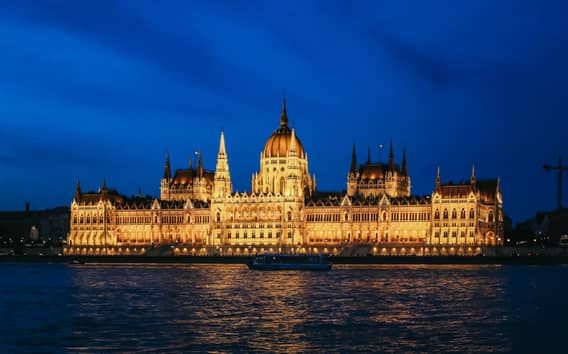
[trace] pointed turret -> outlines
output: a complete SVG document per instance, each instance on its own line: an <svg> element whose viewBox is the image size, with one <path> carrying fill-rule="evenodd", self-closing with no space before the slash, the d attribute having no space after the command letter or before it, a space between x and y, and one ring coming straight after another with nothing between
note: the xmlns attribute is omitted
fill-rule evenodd
<svg viewBox="0 0 568 354"><path fill-rule="evenodd" d="M202 153L200 148L199 150L199 155L198 160L197 173L198 177L203 177L204 173L202 157Z"/></svg>
<svg viewBox="0 0 568 354"><path fill-rule="evenodd" d="M216 170L216 174L219 173L223 173L227 172L228 174L228 160L227 156L224 136L224 132L222 130L220 137L219 148L217 158ZM200 165L201 163L201 158L200 160Z"/></svg>
<svg viewBox="0 0 568 354"><path fill-rule="evenodd" d="M224 135L224 131L221 131L220 138L218 154L218 156L226 156L226 149Z"/></svg>
<svg viewBox="0 0 568 354"><path fill-rule="evenodd" d="M75 190L74 200L78 202L80 201L81 197L81 192L80 181L78 177Z"/></svg>
<svg viewBox="0 0 568 354"><path fill-rule="evenodd" d="M475 169L475 165L473 164L472 164L472 170L470 179L470 183L471 185L475 185L476 183Z"/></svg>
<svg viewBox="0 0 568 354"><path fill-rule="evenodd" d="M290 145L288 153L288 156L295 156L297 155L296 140L295 130L293 129L292 129Z"/></svg>
<svg viewBox="0 0 568 354"><path fill-rule="evenodd" d="M214 179L214 196L217 198L221 198L231 193L231 181L229 167L228 162L228 158L225 143L224 132L222 131L220 136L219 147L217 158L216 169Z"/></svg>
<svg viewBox="0 0 568 354"><path fill-rule="evenodd" d="M106 200L108 196L108 192L106 182L106 177L103 177L102 186L100 192L101 200Z"/></svg>
<svg viewBox="0 0 568 354"><path fill-rule="evenodd" d="M394 157L393 146L392 139L390 143L389 160L389 171L394 172L395 170L395 164Z"/></svg>
<svg viewBox="0 0 568 354"><path fill-rule="evenodd" d="M436 186L436 191L440 191L441 189L441 178L440 167L438 164L437 169L437 173L435 182Z"/></svg>
<svg viewBox="0 0 568 354"><path fill-rule="evenodd" d="M353 143L352 152L351 165L350 172L354 172L353 173L357 172L357 159L356 152L355 143Z"/></svg>
<svg viewBox="0 0 568 354"><path fill-rule="evenodd" d="M402 175L405 177L409 176L408 175L407 161L406 154L406 147L403 147L402 167Z"/></svg>
<svg viewBox="0 0 568 354"><path fill-rule="evenodd" d="M283 96L282 108L280 120L280 126L283 128L287 128L288 124L287 110L286 107L286 98L287 97Z"/></svg>
<svg viewBox="0 0 568 354"><path fill-rule="evenodd" d="M166 156L164 171L163 177L160 183L160 198L165 200L169 199L169 193L171 178L171 171L170 160L169 151L167 151Z"/></svg>
<svg viewBox="0 0 568 354"><path fill-rule="evenodd" d="M498 175L496 186L496 193L500 193L500 178Z"/></svg>
<svg viewBox="0 0 568 354"><path fill-rule="evenodd" d="M163 179L167 180L169 182L171 178L171 172L170 159L169 152L167 152L166 155L166 159L165 163Z"/></svg>

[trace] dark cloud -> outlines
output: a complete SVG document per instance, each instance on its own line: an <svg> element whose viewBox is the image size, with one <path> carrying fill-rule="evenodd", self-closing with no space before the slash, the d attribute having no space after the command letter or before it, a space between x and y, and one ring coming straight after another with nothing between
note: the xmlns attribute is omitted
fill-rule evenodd
<svg viewBox="0 0 568 354"><path fill-rule="evenodd" d="M36 24L50 25L104 46L131 57L142 59L160 68L162 72L178 80L225 95L230 94L245 94L245 92L231 89L237 81L243 82L251 78L247 75L239 73L238 67L232 66L230 62L220 60L211 53L207 40L196 35L192 36L177 37L163 32L150 25L135 15L126 12L113 1L61 1L49 0L40 2L21 0L3 9L5 15L13 15Z"/></svg>
<svg viewBox="0 0 568 354"><path fill-rule="evenodd" d="M408 3L402 2L297 1L281 2L257 1L186 2L21 0L2 3L0 29L4 31L0 45L0 133L0 162L7 180L21 191L34 182L36 169L42 168L64 188L50 190L52 181L44 178L34 193L68 194L77 175L96 186L104 173L123 191L139 184L156 192L163 162L163 152L169 147L177 167L186 166L187 155L202 146L208 167L213 167L219 128L225 127L235 187L249 189L250 175L258 166L258 153L265 139L278 124L280 95L286 89L290 117L310 156L310 169L316 173L321 189L343 189L352 139L360 146L376 146L393 138L398 152L403 141L408 146L414 193L430 193L436 164L440 162L444 176L455 180L466 177L474 160L481 177L502 176L507 210L517 219L547 206L554 186L538 167L568 150L563 135L567 128L567 29L565 22L566 5L558 2L554 6L515 1ZM2 208L22 203L14 197L2 199ZM22 182L19 173L27 172L28 182Z"/></svg>
<svg viewBox="0 0 568 354"><path fill-rule="evenodd" d="M395 63L406 73L420 80L424 80L434 86L441 87L451 86L455 79L449 70L449 66L443 59L421 50L416 46L406 42L401 39L382 30L378 29L370 29L370 36L377 44L390 58Z"/></svg>

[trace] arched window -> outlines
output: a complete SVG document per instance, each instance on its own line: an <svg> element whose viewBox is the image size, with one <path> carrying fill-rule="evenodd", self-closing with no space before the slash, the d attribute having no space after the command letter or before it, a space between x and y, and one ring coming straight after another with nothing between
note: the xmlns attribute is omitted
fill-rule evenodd
<svg viewBox="0 0 568 354"><path fill-rule="evenodd" d="M452 219L456 219L457 217L457 213L456 209L453 209L452 212Z"/></svg>
<svg viewBox="0 0 568 354"><path fill-rule="evenodd" d="M443 217L444 219L448 219L448 211L446 208L443 213Z"/></svg>
<svg viewBox="0 0 568 354"><path fill-rule="evenodd" d="M219 211L217 211L216 216L216 221L219 222L221 221L221 215Z"/></svg>
<svg viewBox="0 0 568 354"><path fill-rule="evenodd" d="M493 211L490 211L488 217L488 221L490 222L494 222L494 216Z"/></svg>
<svg viewBox="0 0 568 354"><path fill-rule="evenodd" d="M440 215L439 210L436 210L434 215L434 219L438 220L440 217Z"/></svg>
<svg viewBox="0 0 568 354"><path fill-rule="evenodd" d="M290 221L292 220L292 213L293 212L289 211L287 213L287 220Z"/></svg>
<svg viewBox="0 0 568 354"><path fill-rule="evenodd" d="M285 179L282 177L280 180L280 194L284 194L285 188Z"/></svg>
<svg viewBox="0 0 568 354"><path fill-rule="evenodd" d="M460 217L461 219L465 219L466 215L465 209L462 209L460 213Z"/></svg>
<svg viewBox="0 0 568 354"><path fill-rule="evenodd" d="M470 209L469 216L470 219L472 219L476 216L475 215L474 209Z"/></svg>
<svg viewBox="0 0 568 354"><path fill-rule="evenodd" d="M382 216L382 220L385 221L387 220L387 213L385 212L383 212Z"/></svg>
<svg viewBox="0 0 568 354"><path fill-rule="evenodd" d="M346 221L347 223L348 219L348 214L346 211L344 214L344 221Z"/></svg>

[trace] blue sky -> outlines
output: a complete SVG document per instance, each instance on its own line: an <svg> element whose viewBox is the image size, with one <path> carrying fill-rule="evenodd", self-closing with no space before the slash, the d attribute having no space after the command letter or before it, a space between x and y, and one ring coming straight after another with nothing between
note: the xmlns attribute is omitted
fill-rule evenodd
<svg viewBox="0 0 568 354"><path fill-rule="evenodd" d="M324 1L206 1L16 1L0 3L0 209L21 209L27 200L36 209L69 204L78 176L84 189L96 189L105 175L109 185L128 195L141 191L157 195L166 151L170 151L174 168L184 168L195 150L202 148L206 167L213 168L220 130L224 129L235 190L250 190L250 175L258 169L259 154L267 137L277 127L282 93L286 92L290 122L305 145L320 190L344 190L352 143L356 140L360 160L364 160L369 145L378 160L378 145L393 141L397 158L406 144L414 193L429 194L433 187L436 167L439 163L444 181L468 178L474 162L479 179L501 177L506 211L516 221L532 216L536 210L552 209L555 202L555 176L540 170L543 163L554 163L561 154L568 163L567 135L568 127L568 28L565 24L568 3L560 1Z"/></svg>

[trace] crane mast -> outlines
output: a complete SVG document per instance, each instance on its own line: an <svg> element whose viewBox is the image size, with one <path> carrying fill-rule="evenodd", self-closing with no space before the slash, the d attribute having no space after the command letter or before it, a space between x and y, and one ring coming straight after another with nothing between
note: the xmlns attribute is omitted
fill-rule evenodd
<svg viewBox="0 0 568 354"><path fill-rule="evenodd" d="M563 190L563 173L568 171L568 166L562 164L562 159L560 156L558 160L558 165L543 165L542 168L547 171L557 171L557 208L562 210L563 206L562 204Z"/></svg>

